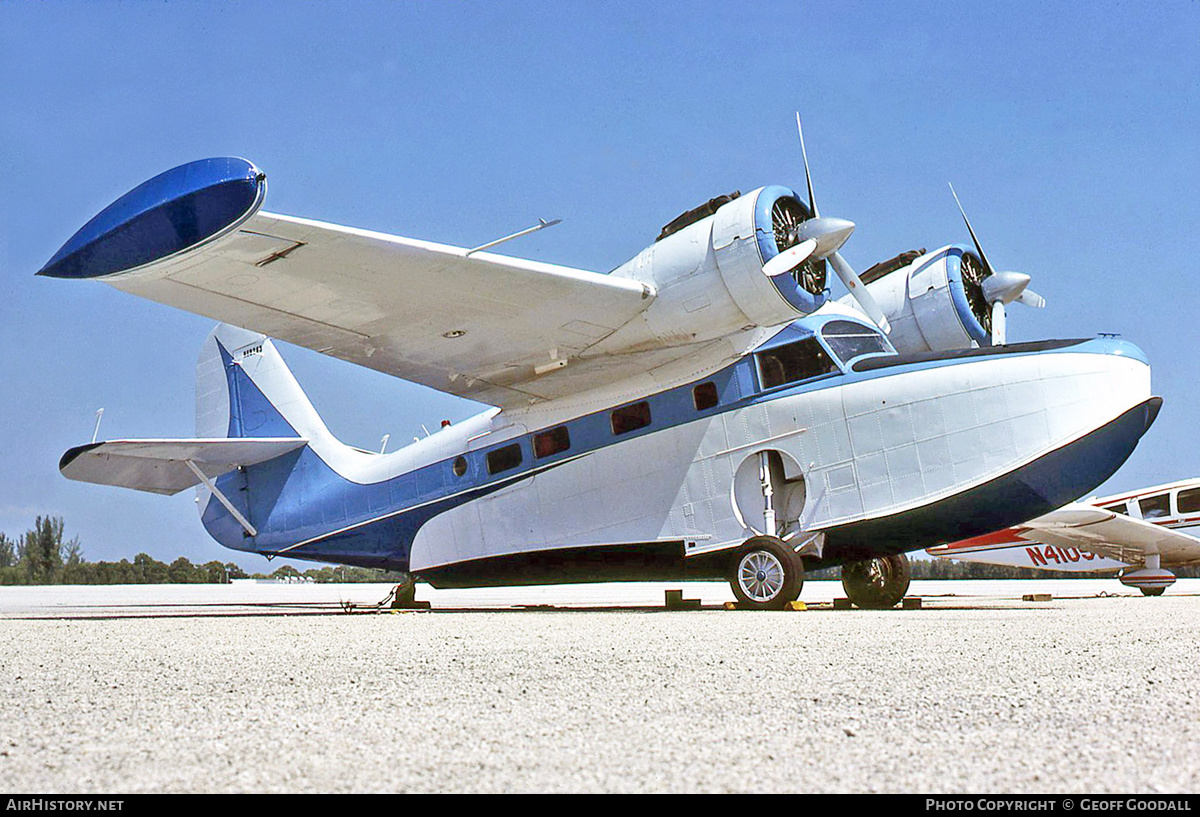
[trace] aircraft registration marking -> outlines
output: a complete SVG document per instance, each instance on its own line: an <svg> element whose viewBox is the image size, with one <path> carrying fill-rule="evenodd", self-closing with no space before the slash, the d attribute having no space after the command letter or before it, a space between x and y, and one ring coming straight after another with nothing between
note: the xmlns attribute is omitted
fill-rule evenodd
<svg viewBox="0 0 1200 817"><path fill-rule="evenodd" d="M1102 558L1096 554L1072 547L1064 548L1048 545L1040 547L1034 546L1025 548L1027 554L1035 565L1048 566L1050 559L1057 564L1073 563L1081 561L1091 561L1095 559Z"/></svg>

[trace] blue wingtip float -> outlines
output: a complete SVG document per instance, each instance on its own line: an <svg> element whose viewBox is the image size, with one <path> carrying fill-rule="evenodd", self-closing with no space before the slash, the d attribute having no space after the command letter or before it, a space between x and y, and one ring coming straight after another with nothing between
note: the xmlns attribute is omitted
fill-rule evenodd
<svg viewBox="0 0 1200 817"><path fill-rule="evenodd" d="M191 162L169 170L147 181L120 198L93 218L68 241L37 274L45 276L63 278L97 278L145 265L197 246L235 227L255 212L265 196L266 186L265 175L249 161L238 158L211 158Z"/></svg>

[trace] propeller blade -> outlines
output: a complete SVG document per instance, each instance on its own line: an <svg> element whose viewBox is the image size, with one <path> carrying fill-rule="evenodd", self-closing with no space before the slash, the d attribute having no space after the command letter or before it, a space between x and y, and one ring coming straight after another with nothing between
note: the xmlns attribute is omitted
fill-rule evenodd
<svg viewBox="0 0 1200 817"><path fill-rule="evenodd" d="M803 136L801 118L799 112L796 112L796 117L800 143L805 171L807 188L809 199L809 203L813 218L819 218L819 215L815 199Z"/></svg>
<svg viewBox="0 0 1200 817"><path fill-rule="evenodd" d="M869 318L885 333L889 333L891 328L887 317L862 281L838 251L853 230L855 225L847 220L821 217L816 202L803 134L802 120L800 114L796 112L797 127L804 165L811 217L799 226L798 238L815 240L817 248L813 255L817 258L827 258L843 283Z"/></svg>
<svg viewBox="0 0 1200 817"><path fill-rule="evenodd" d="M763 273L769 277L773 277L788 273L801 264L811 256L818 246L818 242L810 238L795 245L785 250L769 260L762 268Z"/></svg>
<svg viewBox="0 0 1200 817"><path fill-rule="evenodd" d="M1045 298L1027 289L1031 277L1023 273L1008 271L996 272L988 260L951 183L950 189L960 212L970 234L979 258L983 265L985 274L979 285L982 290L985 301L991 305L992 345L1004 345L1006 341L1006 304L1016 301L1035 308L1045 307Z"/></svg>
<svg viewBox="0 0 1200 817"><path fill-rule="evenodd" d="M1030 307L1037 308L1042 308L1046 306L1046 301L1044 297L1039 295L1031 290L1025 289L1016 300L1018 302Z"/></svg>
<svg viewBox="0 0 1200 817"><path fill-rule="evenodd" d="M835 271L843 283L871 320L885 333L890 333L890 324L882 310L861 280L854 271L839 253L835 251L828 257Z"/></svg>
<svg viewBox="0 0 1200 817"><path fill-rule="evenodd" d="M951 183L950 188L959 210L970 234L978 254L984 266L985 273L989 275L994 274L994 269L988 261L972 227Z"/></svg>
<svg viewBox="0 0 1200 817"><path fill-rule="evenodd" d="M992 319L992 345L997 346L1006 344L1006 308L1004 302L1000 300L997 300L992 303L991 315Z"/></svg>

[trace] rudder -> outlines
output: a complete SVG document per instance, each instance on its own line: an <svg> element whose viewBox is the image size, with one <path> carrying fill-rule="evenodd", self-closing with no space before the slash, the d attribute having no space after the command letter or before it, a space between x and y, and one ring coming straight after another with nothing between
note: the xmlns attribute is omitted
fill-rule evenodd
<svg viewBox="0 0 1200 817"><path fill-rule="evenodd" d="M197 364L196 409L196 431L199 438L246 437L305 437L316 451L342 445L330 433L270 339L264 335L222 323L216 327L203 344Z"/></svg>

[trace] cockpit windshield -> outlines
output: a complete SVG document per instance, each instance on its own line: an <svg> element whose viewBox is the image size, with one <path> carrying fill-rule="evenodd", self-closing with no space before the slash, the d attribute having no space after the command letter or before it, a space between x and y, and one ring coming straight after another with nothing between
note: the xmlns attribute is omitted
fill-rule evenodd
<svg viewBox="0 0 1200 817"><path fill-rule="evenodd" d="M843 320L835 320L827 323L820 330L823 338L832 352L845 364L862 355L872 353L889 353L894 350L879 331L859 323Z"/></svg>
<svg viewBox="0 0 1200 817"><path fill-rule="evenodd" d="M839 372L838 367L813 336L795 342L774 347L757 355L761 387L767 389L786 384L807 380L825 375Z"/></svg>

